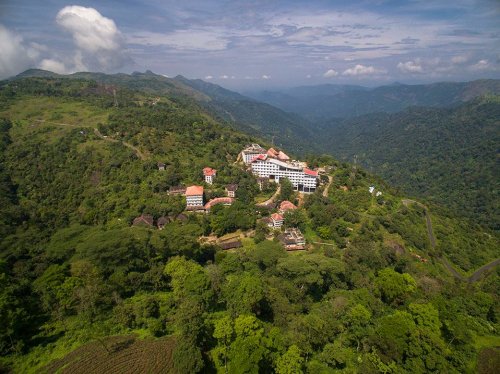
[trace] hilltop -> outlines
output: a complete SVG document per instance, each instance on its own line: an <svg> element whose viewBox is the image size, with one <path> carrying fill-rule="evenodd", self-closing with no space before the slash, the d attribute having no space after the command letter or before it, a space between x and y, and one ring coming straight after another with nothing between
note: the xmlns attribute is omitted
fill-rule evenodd
<svg viewBox="0 0 500 374"><path fill-rule="evenodd" d="M90 73L86 72L63 75L36 69L31 69L13 78L13 80L30 77L51 77L61 79L89 79L103 84L124 87L153 95L165 95L182 99L194 100L220 122L227 123L241 131L262 137L279 145L289 148L295 153L302 154L315 149L314 144L305 145L303 139L312 137L309 123L300 117L283 111L275 107L255 100L223 88L217 85L198 80L190 80L181 76L170 78L147 71L143 73L135 72L130 75L126 74L116 74Z"/></svg>
<svg viewBox="0 0 500 374"><path fill-rule="evenodd" d="M69 77L52 76L21 78L0 83L0 216L2 220L0 245L1 315L0 339L1 365L16 372L118 370L129 364L130 355L138 355L134 368L159 368L181 373L212 370L285 372L302 370L310 373L342 371L387 372L470 372L487 360L498 340L496 272L485 269L469 283L467 276L497 257L500 240L496 234L444 213L438 205L414 202L382 180L357 166L340 162L329 156L309 156L302 160L319 175L319 188L312 194L298 194L285 179L279 187L270 182L260 190L257 177L248 171L238 154L250 144L258 143L267 149L273 146L253 133L235 130L231 123L219 121L212 111L191 95L178 93L177 88L161 93L139 89L82 76ZM203 185L206 200L225 196L227 184L238 185L232 206L217 205L207 213L187 212L185 197L171 193L178 186ZM297 207L284 214L284 227L302 231L307 251L286 251L280 241L281 229L273 230L263 222L282 207L262 203L271 200ZM132 224L140 215L169 218L161 230L153 226ZM241 241L241 248L225 250L219 245L229 238ZM203 168L217 169L212 184L204 182ZM275 147L279 150L296 158L294 149Z"/></svg>

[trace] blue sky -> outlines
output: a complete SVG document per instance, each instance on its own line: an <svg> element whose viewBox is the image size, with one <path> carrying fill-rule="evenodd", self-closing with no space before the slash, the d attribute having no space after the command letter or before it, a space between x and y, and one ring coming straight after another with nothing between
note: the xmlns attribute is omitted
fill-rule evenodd
<svg viewBox="0 0 500 374"><path fill-rule="evenodd" d="M0 78L5 78L31 67L36 67L63 73L78 71L128 72L149 70L169 76L181 74L189 78L199 78L235 89L269 88L330 83L339 84L381 85L394 82L415 83L449 80L462 81L480 78L500 78L500 1L493 0L386 1L382 0L344 1L253 0L245 1L184 0L180 1L83 1L72 3L56 0L1 0L0 5Z"/></svg>

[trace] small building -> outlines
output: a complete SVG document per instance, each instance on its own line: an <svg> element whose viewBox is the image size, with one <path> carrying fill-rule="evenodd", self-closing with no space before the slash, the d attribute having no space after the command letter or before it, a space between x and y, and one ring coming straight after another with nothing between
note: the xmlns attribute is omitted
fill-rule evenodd
<svg viewBox="0 0 500 374"><path fill-rule="evenodd" d="M270 227L276 228L280 228L283 224L284 223L284 219L282 215L278 213L275 213L270 216L272 226Z"/></svg>
<svg viewBox="0 0 500 374"><path fill-rule="evenodd" d="M285 200L286 201L282 201L279 208L279 212L282 214L283 214L290 210L295 210L298 208L294 204L289 201Z"/></svg>
<svg viewBox="0 0 500 374"><path fill-rule="evenodd" d="M222 204L227 206L232 204L234 200L234 199L230 197L221 197L219 198L215 198L211 200L205 204L204 209L207 211L209 211L213 206L218 204Z"/></svg>
<svg viewBox="0 0 500 374"><path fill-rule="evenodd" d="M290 228L286 229L284 233L278 236L278 238L285 248L287 250L301 250L305 249L306 242L304 236L298 228Z"/></svg>
<svg viewBox="0 0 500 374"><path fill-rule="evenodd" d="M172 186L174 187L170 187L169 190L168 194L171 195L184 195L186 192L186 187L182 186Z"/></svg>
<svg viewBox="0 0 500 374"><path fill-rule="evenodd" d="M166 224L168 224L170 222L170 218L163 216L159 218L158 218L157 222L157 226L159 230L162 230Z"/></svg>
<svg viewBox="0 0 500 374"><path fill-rule="evenodd" d="M142 214L141 216L137 217L133 220L133 226L139 226L148 227L152 227L154 222L153 216L149 214Z"/></svg>
<svg viewBox="0 0 500 374"><path fill-rule="evenodd" d="M373 194L374 190L375 192L375 187L374 186L370 186L369 189L369 193L372 194Z"/></svg>
<svg viewBox="0 0 500 374"><path fill-rule="evenodd" d="M243 246L241 241L239 240L234 240L232 241L227 241L218 243L218 245L221 249L226 250L230 249L239 248Z"/></svg>
<svg viewBox="0 0 500 374"><path fill-rule="evenodd" d="M160 171L164 171L166 167L166 165L164 163L160 162L157 163L158 169Z"/></svg>
<svg viewBox="0 0 500 374"><path fill-rule="evenodd" d="M216 170L209 167L205 167L203 170L204 178L205 178L205 182L209 184L213 184L213 179L215 178L216 174Z"/></svg>
<svg viewBox="0 0 500 374"><path fill-rule="evenodd" d="M188 186L185 193L186 197L186 209L189 210L195 210L204 209L204 203L203 196L204 190L203 186Z"/></svg>
<svg viewBox="0 0 500 374"><path fill-rule="evenodd" d="M226 186L225 190L228 197L235 198L235 194L238 188L238 185L236 184L230 184Z"/></svg>

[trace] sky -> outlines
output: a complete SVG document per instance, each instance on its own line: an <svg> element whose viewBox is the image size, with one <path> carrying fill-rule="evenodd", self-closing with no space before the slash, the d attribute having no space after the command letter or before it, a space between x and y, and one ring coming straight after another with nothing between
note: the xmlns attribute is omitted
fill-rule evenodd
<svg viewBox="0 0 500 374"><path fill-rule="evenodd" d="M279 0L218 1L214 0L82 1L72 3L56 0L0 0L0 79L8 78L29 68L39 68L61 73L70 73L78 71L125 72L148 70L171 77L181 74L188 78L199 78L232 89L240 90L267 89L330 83L375 86L397 82L414 84L441 81L465 81L482 78L500 78L500 0L367 0L363 1Z"/></svg>

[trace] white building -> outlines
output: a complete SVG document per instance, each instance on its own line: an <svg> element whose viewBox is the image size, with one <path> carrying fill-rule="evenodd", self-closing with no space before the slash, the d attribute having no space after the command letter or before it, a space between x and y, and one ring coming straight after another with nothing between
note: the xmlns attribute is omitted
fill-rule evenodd
<svg viewBox="0 0 500 374"><path fill-rule="evenodd" d="M216 174L216 170L209 167L205 167L203 170L204 177L207 184L213 184L213 179L215 178Z"/></svg>
<svg viewBox="0 0 500 374"><path fill-rule="evenodd" d="M313 192L316 190L317 184L318 173L305 167L304 163L296 162L288 162L269 157L266 155L258 155L251 163L251 168L253 173L259 177L265 177L272 181L279 183L281 178L288 178L296 190L303 192Z"/></svg>
<svg viewBox="0 0 500 374"><path fill-rule="evenodd" d="M186 190L185 197L186 195L186 209L191 210L199 209L203 209L204 207L203 196L204 191L203 186L189 186Z"/></svg>
<svg viewBox="0 0 500 374"><path fill-rule="evenodd" d="M261 155L266 155L267 151L259 145L257 144L251 144L251 145L242 151L241 153L243 161L246 165L250 164L253 159Z"/></svg>

